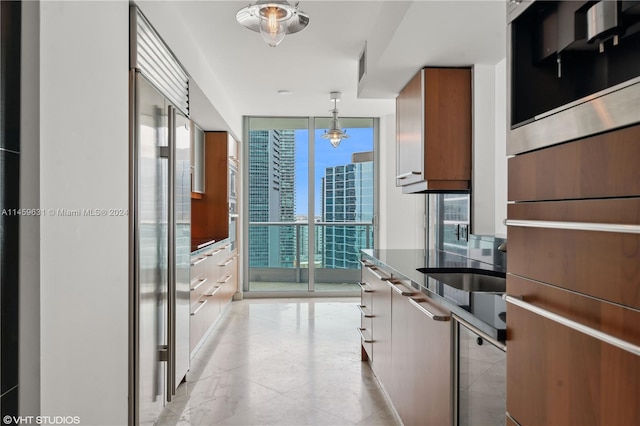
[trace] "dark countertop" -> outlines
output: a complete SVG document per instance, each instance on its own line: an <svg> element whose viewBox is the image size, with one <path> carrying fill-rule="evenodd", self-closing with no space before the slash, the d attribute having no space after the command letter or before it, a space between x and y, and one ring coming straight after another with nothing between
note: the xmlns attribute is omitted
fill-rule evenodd
<svg viewBox="0 0 640 426"><path fill-rule="evenodd" d="M492 276L505 277L506 271L503 266L477 260L443 251L429 250L390 249L383 250L376 249L361 250L363 258L381 267L399 278L405 278L411 281L414 287L444 307L495 339L504 342L506 337L506 325L505 320L506 304L498 293L471 292L457 289L442 282L429 277L416 269L425 268L430 272L472 272Z"/></svg>

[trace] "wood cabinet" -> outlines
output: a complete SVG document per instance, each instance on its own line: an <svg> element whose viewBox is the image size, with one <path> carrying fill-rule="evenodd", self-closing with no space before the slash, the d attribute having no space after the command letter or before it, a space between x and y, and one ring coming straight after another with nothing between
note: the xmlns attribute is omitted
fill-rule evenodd
<svg viewBox="0 0 640 426"><path fill-rule="evenodd" d="M471 185L472 124L471 113L471 70L467 68L424 68L408 82L396 99L396 144L397 166L396 186L403 186L403 193L468 191Z"/></svg>
<svg viewBox="0 0 640 426"><path fill-rule="evenodd" d="M362 281L367 287L371 289L371 326L369 333L372 341L370 345L364 345L369 347L371 354L370 358L371 364L380 382L386 383L391 374L391 290L385 280L391 275L375 266L365 264L362 268ZM369 322L363 317L363 325ZM361 301L361 306L365 303Z"/></svg>
<svg viewBox="0 0 640 426"><path fill-rule="evenodd" d="M220 241L229 237L229 183L228 150L229 146L228 141L229 136L227 132L204 132L204 163L205 167L204 176L204 186L205 190L200 199L192 199L192 246L197 246L196 242L200 242L212 240Z"/></svg>
<svg viewBox="0 0 640 426"><path fill-rule="evenodd" d="M517 306L509 305L507 312L509 328L507 358L507 408L510 415L521 425L628 425L636 424L640 418L640 357L592 337L588 334L574 330ZM636 345L640 345L640 312L617 305L567 291L512 275L508 277L507 293L545 310Z"/></svg>
<svg viewBox="0 0 640 426"><path fill-rule="evenodd" d="M640 175L638 169L640 126L634 126L522 154L509 159L509 200L515 202L508 206L507 301L507 412L521 425L555 424L570 425L610 425L636 424L640 415L640 331L638 327L640 303Z"/></svg>
<svg viewBox="0 0 640 426"><path fill-rule="evenodd" d="M387 394L405 425L443 425L451 423L451 332L449 314L425 298L407 282L397 279L383 269L364 262L362 267L361 298L363 360L369 360L376 377Z"/></svg>
<svg viewBox="0 0 640 426"><path fill-rule="evenodd" d="M192 257L191 264L191 294L190 349L192 357L230 303L237 288L237 251L231 249L230 244L225 244L200 253Z"/></svg>
<svg viewBox="0 0 640 426"><path fill-rule="evenodd" d="M389 283L392 287L392 354L390 386L388 391L395 407L405 425L448 425L452 423L451 412L451 335L450 314L437 306L427 298L414 293L414 297L409 295L412 291L407 291L405 285Z"/></svg>

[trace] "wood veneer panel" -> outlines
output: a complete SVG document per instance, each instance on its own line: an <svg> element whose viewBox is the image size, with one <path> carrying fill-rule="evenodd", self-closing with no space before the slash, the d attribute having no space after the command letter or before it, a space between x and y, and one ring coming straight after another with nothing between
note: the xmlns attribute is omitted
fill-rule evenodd
<svg viewBox="0 0 640 426"><path fill-rule="evenodd" d="M509 326L507 337L507 410L521 425L635 425L640 417L640 405L637 400L640 393L640 357L532 313L514 305L507 304L507 319ZM513 276L507 275L507 290L510 295L523 297L524 301L637 345L640 344L640 312Z"/></svg>
<svg viewBox="0 0 640 426"><path fill-rule="evenodd" d="M397 175L410 174L401 180L396 180L397 185L409 187L409 191L469 191L471 178L471 159L472 153L471 72L470 68L424 68L408 82L396 99L396 119ZM421 171L422 175L412 173Z"/></svg>
<svg viewBox="0 0 640 426"><path fill-rule="evenodd" d="M427 181L471 181L471 69L435 68L425 68L425 160L425 177Z"/></svg>
<svg viewBox="0 0 640 426"><path fill-rule="evenodd" d="M400 363L394 366L394 371L402 371L404 375L402 381L398 383L403 392L401 397L405 402L405 414L403 421L405 425L451 425L451 321L434 321L409 303L409 297L401 296L403 304L400 308L406 311L407 323L403 341L399 351L403 356ZM444 315L450 314L437 305L430 304L425 308L437 314ZM393 356L396 357L395 334Z"/></svg>
<svg viewBox="0 0 640 426"><path fill-rule="evenodd" d="M413 77L401 91L396 99L396 117L397 175L400 175L417 171L422 171L424 166L420 157L422 150L422 116L423 112L422 85L422 70ZM420 175L411 175L402 181L401 185L416 182L421 179Z"/></svg>
<svg viewBox="0 0 640 426"><path fill-rule="evenodd" d="M205 174L205 192L200 199L192 199L192 242L201 239L212 239L221 240L229 236L228 188L228 132L205 132L205 156L204 160Z"/></svg>
<svg viewBox="0 0 640 426"><path fill-rule="evenodd" d="M640 125L622 129L516 156L508 160L508 200L513 201L555 200L636 196L640 196Z"/></svg>
<svg viewBox="0 0 640 426"><path fill-rule="evenodd" d="M635 308L640 309L640 234L634 234L594 231L551 229L510 226L508 230L509 252L507 259L507 271L511 273ZM529 203L508 205L508 219L540 220L634 224L640 224L640 198Z"/></svg>

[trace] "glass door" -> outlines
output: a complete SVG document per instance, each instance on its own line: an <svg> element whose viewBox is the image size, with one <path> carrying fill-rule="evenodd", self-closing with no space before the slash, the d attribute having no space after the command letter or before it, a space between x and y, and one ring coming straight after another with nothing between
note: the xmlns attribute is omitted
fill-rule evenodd
<svg viewBox="0 0 640 426"><path fill-rule="evenodd" d="M303 241L308 233L308 219L305 213L308 202L306 186L308 158L308 118L248 118L248 216L249 220L248 239L248 259L249 273L248 288L244 291L255 292L293 292L308 291L308 254L304 249Z"/></svg>
<svg viewBox="0 0 640 426"><path fill-rule="evenodd" d="M312 118L249 117L245 120L248 151L248 200L248 237L247 245L248 273L244 291L249 293L280 292L296 293L317 291L327 295L331 292L358 294L359 249L373 247L374 188L373 159L375 131L373 118L341 119L350 138L344 140L338 148L333 148L329 141L321 137L330 122L328 118Z"/></svg>
<svg viewBox="0 0 640 426"><path fill-rule="evenodd" d="M339 146L334 148L329 141L321 137L330 126L329 119L317 118L315 122L314 172L314 188L315 196L314 211L315 245L314 290L325 292L359 291L358 283L360 275L359 250L373 247L374 191L374 120L370 118L341 118L343 129L349 137L342 140Z"/></svg>

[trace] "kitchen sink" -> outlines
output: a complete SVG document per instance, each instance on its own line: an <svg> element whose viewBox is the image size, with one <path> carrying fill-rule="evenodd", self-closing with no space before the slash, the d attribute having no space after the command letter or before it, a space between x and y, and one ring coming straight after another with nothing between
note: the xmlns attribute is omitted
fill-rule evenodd
<svg viewBox="0 0 640 426"><path fill-rule="evenodd" d="M466 272L430 272L428 268L418 268L418 271L447 285L464 291L471 292L505 293L506 289L506 281L505 277L494 276L480 273Z"/></svg>

